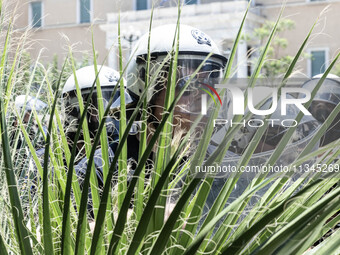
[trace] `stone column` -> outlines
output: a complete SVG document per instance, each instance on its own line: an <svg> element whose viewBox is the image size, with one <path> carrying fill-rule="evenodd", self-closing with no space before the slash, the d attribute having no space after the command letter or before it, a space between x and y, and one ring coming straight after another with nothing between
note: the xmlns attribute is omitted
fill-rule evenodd
<svg viewBox="0 0 340 255"><path fill-rule="evenodd" d="M247 60L248 62L247 53L247 43L244 41L240 41L237 51L237 68L238 66L237 77L240 78L247 78Z"/></svg>

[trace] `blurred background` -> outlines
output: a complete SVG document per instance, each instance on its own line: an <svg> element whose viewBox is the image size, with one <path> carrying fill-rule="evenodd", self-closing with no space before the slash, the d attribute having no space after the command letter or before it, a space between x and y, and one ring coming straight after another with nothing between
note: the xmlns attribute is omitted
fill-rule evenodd
<svg viewBox="0 0 340 255"><path fill-rule="evenodd" d="M27 50L30 58L35 59L39 56L41 62L46 63L53 62L60 67L68 51L67 46L72 45L75 58L85 65L92 61L91 28L92 23L95 44L100 64L108 53L109 48L113 45L106 64L118 71L118 49L117 44L118 12L121 12L121 31L124 57L126 61L133 47L142 34L148 31L152 2L156 8L153 21L154 26L177 22L177 0L131 0L121 1L99 0L44 0L38 1L16 0L9 0L14 8L18 2L17 16L15 27L17 32L24 32L29 26L33 45ZM312 37L306 48L304 56L297 65L297 69L303 77L309 77L324 72L339 48L340 36L337 25L340 8L340 0L288 0L283 13L283 19L279 26L279 32L272 44L263 72L267 76L278 76L284 72L315 21L320 16ZM219 46L222 53L228 57L244 13L249 1L187 0L182 0L184 5L180 22L199 28L211 37ZM282 7L282 0L254 0L247 18L242 39L237 52L237 69L234 76L241 77L247 77L251 75L257 57ZM340 66L337 66L333 73L340 75Z"/></svg>

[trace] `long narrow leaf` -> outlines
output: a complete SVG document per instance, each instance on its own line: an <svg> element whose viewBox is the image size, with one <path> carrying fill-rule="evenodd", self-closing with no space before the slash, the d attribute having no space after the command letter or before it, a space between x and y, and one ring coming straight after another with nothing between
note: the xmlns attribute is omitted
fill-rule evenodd
<svg viewBox="0 0 340 255"><path fill-rule="evenodd" d="M10 196L12 214L15 226L16 235L22 254L33 254L29 239L29 236L26 228L24 224L24 220L22 208L17 188L17 184L12 163L10 149L9 139L7 135L8 134L6 120L6 114L2 95L3 91L1 86L0 93L1 94L0 101L0 116L1 120L0 124L2 151L5 166L4 170L6 174L7 183L9 196ZM1 61L0 69L3 70L4 68L4 58ZM6 36L6 40L8 39Z"/></svg>
<svg viewBox="0 0 340 255"><path fill-rule="evenodd" d="M51 112L46 140L45 151L44 155L43 176L43 199L42 197L43 205L43 222L44 226L43 230L44 246L45 252L49 254L54 254L54 247L52 233L51 220L50 215L49 186L48 173L49 151L50 145L51 133L53 122L53 116L56 108L57 100L59 97L59 88L61 81L62 74L66 65L66 61L65 61L57 84L57 88L56 93Z"/></svg>

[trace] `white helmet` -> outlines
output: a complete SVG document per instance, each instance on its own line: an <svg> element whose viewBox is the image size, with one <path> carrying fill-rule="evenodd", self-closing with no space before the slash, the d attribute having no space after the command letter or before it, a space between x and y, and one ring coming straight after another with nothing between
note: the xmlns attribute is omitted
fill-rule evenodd
<svg viewBox="0 0 340 255"><path fill-rule="evenodd" d="M48 105L42 101L36 98L29 95L20 95L15 98L14 106L16 110L20 115L23 113L21 121L26 126L26 130L31 140L35 142L35 147L37 148L43 145L44 140L42 136L38 136L39 132L39 129L37 121L38 119L43 126L44 132L46 129L45 124L47 123L42 121L46 121L46 116ZM20 138L16 148L19 149L22 144L22 139ZM17 127L17 119L15 116L13 120L13 125ZM38 115L35 117L32 116L31 113L34 109Z"/></svg>
<svg viewBox="0 0 340 255"><path fill-rule="evenodd" d="M221 55L216 44L204 33L197 29L186 25L179 25L179 46L177 70L177 84L176 88L181 88L192 74L202 62L208 54L212 53L212 56L207 60L199 73L209 74L204 76L204 82L213 85L219 82L223 74L223 69L227 61L225 57ZM148 103L155 94L155 91L160 84L164 86L169 68L169 62L165 64L160 73L156 73L157 68L173 49L173 43L175 36L176 24L160 26L151 30L150 41L151 64L150 67L150 76L157 76L155 84L151 84L150 89L147 94ZM127 80L127 89L132 97L137 100L145 88L146 63L147 57L149 32L140 39L132 52L135 52L127 71L128 75Z"/></svg>
<svg viewBox="0 0 340 255"><path fill-rule="evenodd" d="M67 79L63 89L62 95L67 116L68 133L77 131L78 121L80 118L80 113L77 96L75 78L73 74ZM100 83L104 107L106 108L121 74L111 68L104 66L97 66L99 74L97 79ZM93 84L96 80L95 67L91 65L82 68L76 71L76 76L81 93L85 104ZM88 109L88 124L90 132L94 135L99 126L98 117L98 111L97 94L96 89L94 89L90 106ZM114 132L117 126L117 122L111 118L107 117L106 120L107 125L106 128L109 133ZM119 89L117 89L117 93L114 97L115 99L119 97ZM128 102L130 97L126 95Z"/></svg>
<svg viewBox="0 0 340 255"><path fill-rule="evenodd" d="M26 111L32 111L34 108L38 113L47 107L47 104L40 100L34 97L27 95L20 95L15 98L15 106L17 109L18 110L22 110L20 109L25 108Z"/></svg>
<svg viewBox="0 0 340 255"><path fill-rule="evenodd" d="M322 123L325 121L336 106L336 105L340 103L340 77L332 74L328 74L326 78L317 92L313 100L309 110L315 119ZM324 146L337 139L340 138L340 113L335 119L321 139L320 146ZM311 92L313 91L323 74L315 75L311 80L309 80L301 86ZM301 94L299 97L303 97Z"/></svg>
<svg viewBox="0 0 340 255"><path fill-rule="evenodd" d="M17 111L18 111L20 115L23 108L25 113L24 112L23 121L24 123L28 123L28 122L30 118L30 113L33 109L37 112L37 116L40 121L43 121L47 110L47 104L35 97L33 97L29 95L20 95L15 98L15 104L14 104ZM33 125L35 129L37 124ZM32 119L33 121L34 123L34 119Z"/></svg>

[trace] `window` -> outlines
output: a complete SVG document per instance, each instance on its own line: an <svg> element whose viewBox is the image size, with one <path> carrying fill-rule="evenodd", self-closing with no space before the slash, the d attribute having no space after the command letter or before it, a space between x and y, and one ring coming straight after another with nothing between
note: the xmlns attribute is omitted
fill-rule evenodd
<svg viewBox="0 0 340 255"><path fill-rule="evenodd" d="M134 9L139 10L144 10L148 9L148 0L135 0L136 8Z"/></svg>
<svg viewBox="0 0 340 255"><path fill-rule="evenodd" d="M310 73L311 77L321 73L324 73L326 68L327 58L326 50L311 50L310 52L311 56L310 63Z"/></svg>
<svg viewBox="0 0 340 255"><path fill-rule="evenodd" d="M30 5L30 23L32 27L36 27L37 28L42 26L42 3L40 2L31 2Z"/></svg>
<svg viewBox="0 0 340 255"><path fill-rule="evenodd" d="M191 5L198 4L198 0L185 0L185 4L187 5Z"/></svg>
<svg viewBox="0 0 340 255"><path fill-rule="evenodd" d="M90 23L91 21L91 0L79 0L79 18L80 16L79 22L82 23Z"/></svg>

